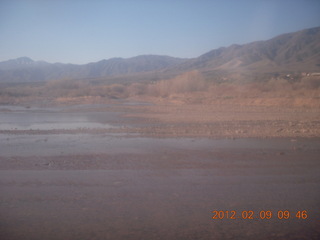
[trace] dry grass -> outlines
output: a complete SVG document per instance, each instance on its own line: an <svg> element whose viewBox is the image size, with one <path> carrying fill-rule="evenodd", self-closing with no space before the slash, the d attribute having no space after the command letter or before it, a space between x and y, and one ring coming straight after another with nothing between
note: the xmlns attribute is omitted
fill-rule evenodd
<svg viewBox="0 0 320 240"><path fill-rule="evenodd" d="M295 106L320 107L320 77L316 76L304 77L298 80L292 81L282 78L278 79L274 79L264 82L239 83L235 82L211 82L205 79L200 72L196 71L188 72L169 80L163 80L155 82L140 83L134 82L130 84L100 84L96 85L88 82L72 80L62 80L50 81L42 85L23 85L0 87L0 104L17 104L41 101L65 103L87 103L90 98L89 104L93 101L104 102L115 99L122 99L133 98L145 101L178 103L183 104L216 104L225 103L239 105L264 105Z"/></svg>
<svg viewBox="0 0 320 240"><path fill-rule="evenodd" d="M174 78L170 80L163 80L150 85L149 83L146 94L149 95L159 97L167 97L173 94L182 93L191 93L199 91L204 91L207 86L209 84L205 82L203 77L201 73L197 71L192 71L183 74Z"/></svg>

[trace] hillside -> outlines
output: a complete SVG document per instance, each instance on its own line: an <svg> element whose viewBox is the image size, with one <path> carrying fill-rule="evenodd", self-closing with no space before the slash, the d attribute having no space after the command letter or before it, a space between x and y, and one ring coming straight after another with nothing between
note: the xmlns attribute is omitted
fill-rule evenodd
<svg viewBox="0 0 320 240"><path fill-rule="evenodd" d="M190 59L172 58L174 57L151 55L144 55L126 59L120 58L114 58L81 65L56 63L52 64L41 61L35 61L26 57L0 62L0 82L37 82L60 79L90 79L99 82L107 80L114 83L121 80L121 82L146 81L151 81L165 79L195 70L200 72L208 79L212 81L220 81L225 80L238 81L245 80L250 81L263 80L267 80L273 77L290 74L298 74L311 72L320 72L320 27L300 31L293 33L287 33L265 41L259 41L241 45L234 44L228 47L223 47L208 52L196 58Z"/></svg>
<svg viewBox="0 0 320 240"><path fill-rule="evenodd" d="M115 58L82 65L68 64L56 63L52 64L41 61L34 61L30 58L26 57L0 62L0 82L35 82L62 79L88 79L104 77L111 77L115 76L148 72L160 70L183 62L186 59L175 58L167 56L149 55L144 55L126 59L120 58Z"/></svg>
<svg viewBox="0 0 320 240"><path fill-rule="evenodd" d="M308 29L293 33L284 34L266 41L259 41L241 45L234 45L213 50L202 55L197 58L188 61L172 68L171 71L178 71L182 72L194 70L199 70L211 77L231 75L236 73L238 77L247 76L267 75L272 76L279 74L310 72L320 72L320 27L316 28Z"/></svg>

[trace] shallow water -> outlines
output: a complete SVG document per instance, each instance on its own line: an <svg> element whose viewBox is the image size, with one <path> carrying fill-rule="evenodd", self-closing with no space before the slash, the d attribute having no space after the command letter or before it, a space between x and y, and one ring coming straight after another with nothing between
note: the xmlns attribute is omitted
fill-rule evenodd
<svg viewBox="0 0 320 240"><path fill-rule="evenodd" d="M5 108L10 111L0 112L0 130L49 130L72 129L78 129L107 128L116 127L112 125L105 122L108 120L107 113L105 113L103 117L103 113L91 113L81 112L77 113L67 112L63 112L56 109L47 110L37 109L31 109L12 107ZM104 122L97 122L97 114L101 115L100 117Z"/></svg>
<svg viewBox="0 0 320 240"><path fill-rule="evenodd" d="M320 189L320 139L235 139L179 138L149 138L132 135L101 133L97 132L84 134L0 134L0 239L12 240L27 239L70 239L165 239L169 240L218 239L312 239L317 240L320 236L319 213ZM32 109L16 108L0 112L0 126L8 128L4 123L12 124L21 128L30 128L34 124L45 129L69 129L78 123L83 127L94 128L101 125L108 127L119 127L119 114L107 112L71 112L66 109ZM214 210L221 211L236 211L237 219L212 219ZM272 211L273 215L272 219L259 219L259 211ZM290 211L291 215L290 219L279 219L277 215L278 211ZM254 211L254 219L243 219L242 211ZM305 210L309 214L307 219L296 218L296 212Z"/></svg>

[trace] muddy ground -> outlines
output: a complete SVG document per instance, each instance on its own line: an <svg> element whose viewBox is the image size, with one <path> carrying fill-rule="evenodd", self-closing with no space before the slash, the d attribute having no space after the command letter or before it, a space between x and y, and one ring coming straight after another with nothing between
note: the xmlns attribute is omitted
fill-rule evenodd
<svg viewBox="0 0 320 240"><path fill-rule="evenodd" d="M279 137L320 137L320 108L300 107L257 106L221 104L214 105L192 104L156 103L126 102L120 101L112 104L103 104L55 107L50 109L54 112L58 111L71 114L82 113L91 119L95 123L108 123L117 125L117 128L108 128L80 126L76 128L43 129L35 128L30 129L0 128L0 134L53 134L68 133L72 134L83 133L108 133L135 134L152 137L198 137L221 138L250 138L254 137L258 138ZM0 114L11 113L10 107L0 107ZM32 112L32 108L28 108L19 111L22 112Z"/></svg>
<svg viewBox="0 0 320 240"><path fill-rule="evenodd" d="M292 108L286 109L255 107L192 106L129 104L120 104L68 107L50 109L1 106L0 121L0 239L214 239L319 239L320 191L320 166L319 111L315 109ZM79 118L79 127L72 129L65 128L69 122ZM224 211L224 218L213 219L214 211ZM263 211L271 211L271 219L262 219ZM24 124L19 120L23 116L26 121L36 122L36 125ZM285 210L291 214L285 219L282 214ZM51 126L49 119L59 116ZM234 218L226 215L226 211L234 213Z"/></svg>

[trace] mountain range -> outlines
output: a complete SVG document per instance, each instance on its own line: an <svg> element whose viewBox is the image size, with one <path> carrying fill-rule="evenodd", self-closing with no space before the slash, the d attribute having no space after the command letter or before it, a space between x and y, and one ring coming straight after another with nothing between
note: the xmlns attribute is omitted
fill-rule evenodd
<svg viewBox="0 0 320 240"><path fill-rule="evenodd" d="M69 64L55 63L53 64L42 61L34 61L27 57L23 57L11 60L0 62L0 82L36 82L57 79L88 79L106 77L110 77L120 75L124 75L154 71L160 70L176 64L182 63L185 60L173 57L153 55L144 55L126 59L120 58L114 58L106 60L102 60L94 63L90 63L82 65Z"/></svg>
<svg viewBox="0 0 320 240"><path fill-rule="evenodd" d="M82 65L55 63L49 63L42 61L34 61L27 57L23 57L16 59L0 62L0 82L35 82L46 81L56 79L87 79L116 78L120 76L126 76L129 80L131 75L138 79L140 75L148 76L156 74L158 79L165 78L165 76L173 76L187 71L198 70L208 77L213 79L217 76L248 76L269 75L287 73L312 72L320 72L320 27L318 27L291 33L283 34L269 40L263 41L258 41L242 45L235 44L228 47L223 47L208 52L196 58L189 59L177 58L167 56L151 55L143 55L126 59L120 58L115 58Z"/></svg>

